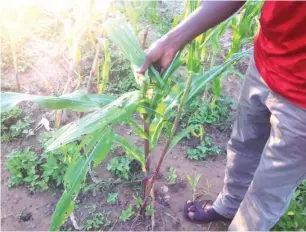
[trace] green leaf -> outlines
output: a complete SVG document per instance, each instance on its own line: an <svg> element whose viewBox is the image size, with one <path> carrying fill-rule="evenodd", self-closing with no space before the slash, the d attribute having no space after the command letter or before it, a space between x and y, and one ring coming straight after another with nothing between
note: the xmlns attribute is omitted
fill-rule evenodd
<svg viewBox="0 0 306 232"><path fill-rule="evenodd" d="M295 214L293 211L289 211L288 210L287 215L292 216L296 215Z"/></svg>
<svg viewBox="0 0 306 232"><path fill-rule="evenodd" d="M189 175L187 173L186 177L187 181L193 190L193 181Z"/></svg>
<svg viewBox="0 0 306 232"><path fill-rule="evenodd" d="M74 207L74 200L77 196L80 190L88 172L90 167L90 163L97 160L102 161L106 157L105 152L103 148L107 140L110 136L112 132L110 128L108 128L100 132L100 138L94 149L92 151L88 156L79 156L70 163L65 174L64 179L65 190L60 200L57 205L52 217L50 226L50 230L53 231L57 230L67 218L73 211ZM103 156L100 156L102 152Z"/></svg>
<svg viewBox="0 0 306 232"><path fill-rule="evenodd" d="M87 115L81 119L74 122L68 124L64 126L54 133L53 137L46 143L47 151L50 151L58 148L65 144L71 142L84 135L92 133L109 125L113 123L116 123L120 120L125 120L131 117L136 108L139 97L139 91L133 91L135 92L130 92L123 95L116 100L107 105L100 109L92 113Z"/></svg>
<svg viewBox="0 0 306 232"><path fill-rule="evenodd" d="M116 142L120 144L125 151L127 155L128 155L132 157L138 161L139 161L141 165L143 170L144 170L145 166L145 159L144 154L138 152L136 148L130 144L128 142L124 137L117 134L115 134L113 140L114 138L114 142Z"/></svg>
<svg viewBox="0 0 306 232"><path fill-rule="evenodd" d="M202 175L203 174L198 174L195 176L194 183L195 188L197 186L200 179Z"/></svg>
<svg viewBox="0 0 306 232"><path fill-rule="evenodd" d="M85 90L78 90L78 91L68 94L63 95L59 97L48 96L28 95L30 94L15 93L11 92L1 93L1 108L2 112L8 111L15 107L18 104L24 101L32 101L44 107L52 109L69 109L83 112L84 111L90 111L101 108L101 106L111 103L115 98L111 96L99 95L85 95Z"/></svg>
<svg viewBox="0 0 306 232"><path fill-rule="evenodd" d="M104 142L102 143L98 143L96 147L96 154L93 158L94 163L93 167L96 168L105 158L109 152L111 148L113 141L114 134L112 131L108 131L104 136Z"/></svg>
<svg viewBox="0 0 306 232"><path fill-rule="evenodd" d="M169 153L177 144L180 140L187 136L190 132L198 127L198 125L191 125L181 131L175 135L171 141L169 148L167 153Z"/></svg>
<svg viewBox="0 0 306 232"><path fill-rule="evenodd" d="M252 53L253 49L254 48L251 48L247 50L233 55L222 64L211 69L207 72L199 74L200 75L194 75L192 78L192 82L190 91L188 95L188 100L187 98L186 104L188 104L197 96L203 92L204 88L207 83L215 78L219 77L227 68L235 62L243 58L248 56Z"/></svg>
<svg viewBox="0 0 306 232"><path fill-rule="evenodd" d="M121 50L124 54L127 59L132 63L132 66L140 67L143 63L145 58L145 52L140 48L138 40L136 36L127 24L126 24L121 21L113 19L109 19L105 24L105 28L107 33L109 37ZM150 75L162 86L164 85L164 81L163 81L158 73L152 65L151 65L149 69L150 71Z"/></svg>

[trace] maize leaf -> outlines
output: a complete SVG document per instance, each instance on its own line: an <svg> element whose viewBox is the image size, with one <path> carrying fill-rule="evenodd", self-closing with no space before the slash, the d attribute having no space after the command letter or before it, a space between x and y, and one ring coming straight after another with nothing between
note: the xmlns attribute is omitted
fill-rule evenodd
<svg viewBox="0 0 306 232"><path fill-rule="evenodd" d="M1 109L3 112L8 111L14 107L18 104L24 101L32 101L40 105L40 106L52 109L69 109L78 111L82 112L95 110L100 108L102 106L110 103L116 98L112 96L89 94L91 95L86 95L84 90L79 90L72 93L63 95L58 97L48 96L28 95L30 94L17 93L9 92L1 93Z"/></svg>

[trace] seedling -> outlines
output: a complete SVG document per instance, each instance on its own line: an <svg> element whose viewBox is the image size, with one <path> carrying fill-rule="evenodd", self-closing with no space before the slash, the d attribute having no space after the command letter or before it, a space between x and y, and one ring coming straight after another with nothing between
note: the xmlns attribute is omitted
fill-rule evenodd
<svg viewBox="0 0 306 232"><path fill-rule="evenodd" d="M201 140L201 145L196 147L195 149L189 149L187 152L187 157L192 160L202 160L207 157L217 155L221 153L221 149L220 148L216 146L212 146L211 138L209 136L205 136L204 140L202 142Z"/></svg>
<svg viewBox="0 0 306 232"><path fill-rule="evenodd" d="M120 217L120 220L124 221L124 222L128 220L130 220L133 215L134 214L132 205L128 205L130 206L126 209L124 211L123 209Z"/></svg>
<svg viewBox="0 0 306 232"><path fill-rule="evenodd" d="M107 170L108 170L114 175L122 179L129 179L130 169L131 158L124 156L122 157L115 157L111 159L107 166Z"/></svg>
<svg viewBox="0 0 306 232"><path fill-rule="evenodd" d="M176 182L177 175L176 173L176 169L172 167L169 169L169 173L168 180L170 184L175 184Z"/></svg>
<svg viewBox="0 0 306 232"><path fill-rule="evenodd" d="M29 116L24 116L23 112L18 108L16 107L10 111L1 113L1 141L4 142L10 141L11 139L16 138L23 135L27 135L29 132L30 126L32 122L33 122Z"/></svg>
<svg viewBox="0 0 306 232"><path fill-rule="evenodd" d="M92 213L91 211L87 220L86 220L84 225L84 229L89 230L96 230L101 229L102 225L104 227L106 227L111 225L111 222L108 220L107 219L105 215L105 212L101 213L96 213L94 210Z"/></svg>
<svg viewBox="0 0 306 232"><path fill-rule="evenodd" d="M113 193L109 193L107 198L107 202L112 204L116 204L119 194L120 193L117 192Z"/></svg>
<svg viewBox="0 0 306 232"><path fill-rule="evenodd" d="M191 176L187 175L186 174L186 178L193 192L193 202L196 198L196 192L198 183L202 175L203 174L197 174L193 179Z"/></svg>

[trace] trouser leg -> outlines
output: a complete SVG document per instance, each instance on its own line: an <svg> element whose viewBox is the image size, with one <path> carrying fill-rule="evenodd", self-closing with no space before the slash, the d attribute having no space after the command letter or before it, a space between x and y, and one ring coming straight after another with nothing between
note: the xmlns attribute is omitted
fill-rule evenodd
<svg viewBox="0 0 306 232"><path fill-rule="evenodd" d="M306 109L301 108L291 103L282 97L270 91L266 104L271 113L271 131L269 139L264 149L258 168L255 173L254 178L240 206L238 211L229 228L231 230L270 230L288 208L292 195L296 188L306 177Z"/></svg>
<svg viewBox="0 0 306 232"><path fill-rule="evenodd" d="M228 144L227 153L227 163L225 173L224 186L222 191L219 195L213 206L218 213L229 218L233 218L237 211L253 178L254 173L259 163L263 149L269 136L270 130L270 112L264 103L268 95L267 88L256 68L253 58L250 63L238 102L237 117L233 127L232 135Z"/></svg>

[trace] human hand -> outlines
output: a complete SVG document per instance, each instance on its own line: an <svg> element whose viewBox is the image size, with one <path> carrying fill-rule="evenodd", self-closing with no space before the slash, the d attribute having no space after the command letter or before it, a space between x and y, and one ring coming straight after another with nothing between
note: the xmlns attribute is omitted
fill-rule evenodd
<svg viewBox="0 0 306 232"><path fill-rule="evenodd" d="M178 50L175 46L169 42L166 36L165 36L153 43L147 51L143 65L136 71L139 73L145 73L151 64L154 64L158 66L160 70L158 70L161 74L166 71L166 70L169 66L174 58L176 53Z"/></svg>

